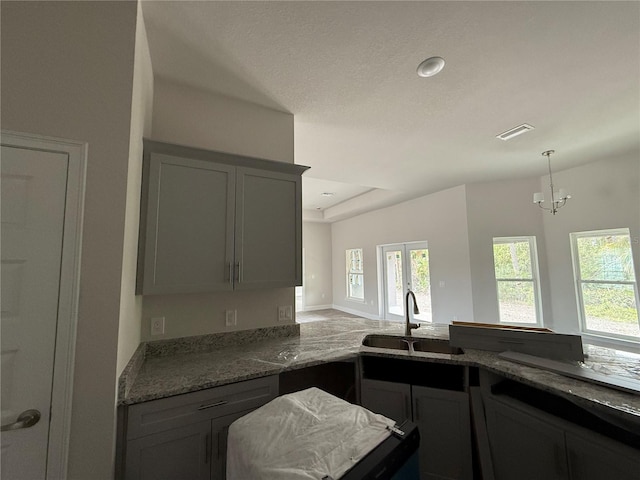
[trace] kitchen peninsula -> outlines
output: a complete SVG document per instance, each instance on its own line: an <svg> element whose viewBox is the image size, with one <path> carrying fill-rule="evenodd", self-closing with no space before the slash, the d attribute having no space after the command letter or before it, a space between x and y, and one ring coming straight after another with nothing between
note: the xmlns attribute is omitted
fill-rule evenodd
<svg viewBox="0 0 640 480"><path fill-rule="evenodd" d="M403 325L399 323L358 319L349 319L342 321L325 321L210 336L152 342L142 345L123 374L118 402L120 411L125 412L133 407L182 398L236 385L249 385L256 380L273 380L263 402L279 394L288 393L282 388L291 388L290 376L295 374L298 381L314 369L335 365L348 365L344 370L332 370L331 376L336 377L336 372L343 372L354 385L358 400L363 376L381 361L406 362L415 373L434 365L449 367L454 366L464 373L460 389L466 391L475 386L483 387L483 396L492 395L494 385L499 385L495 390L499 394L502 386L524 392L536 402L545 403L535 406L545 409L547 400L564 402L562 408L578 412L580 417L592 417L598 422L612 426L613 436L622 435L623 447L637 453L640 424L640 395L589 383L502 359L495 353L469 349L459 355L402 351L361 346L366 334L377 333L403 335ZM583 367L602 373L609 373L640 382L640 357L636 354L584 344L586 358ZM447 325L425 325L415 332L415 336L448 340ZM308 375L310 384L319 376ZM421 384L428 384L430 380L426 377ZM311 387L300 383L299 388Z"/></svg>

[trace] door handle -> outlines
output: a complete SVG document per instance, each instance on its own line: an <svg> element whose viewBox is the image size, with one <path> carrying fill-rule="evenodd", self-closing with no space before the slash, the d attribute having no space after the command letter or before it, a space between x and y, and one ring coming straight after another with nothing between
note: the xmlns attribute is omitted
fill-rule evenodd
<svg viewBox="0 0 640 480"><path fill-rule="evenodd" d="M0 431L7 431L20 429L24 428L28 428L34 426L40 420L41 416L39 411L34 409L30 409L23 412L18 416L16 421L12 423L1 426Z"/></svg>

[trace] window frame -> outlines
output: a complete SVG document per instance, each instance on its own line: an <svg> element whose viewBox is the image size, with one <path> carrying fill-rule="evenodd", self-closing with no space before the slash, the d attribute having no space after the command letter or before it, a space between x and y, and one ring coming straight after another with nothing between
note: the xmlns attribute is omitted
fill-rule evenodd
<svg viewBox="0 0 640 480"><path fill-rule="evenodd" d="M352 301L363 303L365 302L364 281L364 256L362 248L351 248L345 250L346 274L346 299ZM361 278L362 297L352 296L351 285L351 276L357 276ZM359 256L360 270L356 268L352 269L353 260L351 256L351 252L359 252Z"/></svg>
<svg viewBox="0 0 640 480"><path fill-rule="evenodd" d="M640 343L640 335L638 337L597 330L588 329L587 326L582 287L582 283L605 285L633 285L637 312L639 324L640 324L640 297L638 289L637 279L633 255L632 238L629 228L614 228L570 233L570 241L577 309L580 333L593 336L593 337L614 339L629 342ZM629 237L630 242L632 269L635 281L620 281L584 280L581 278L578 246L578 239L584 238L610 236L618 236L625 235Z"/></svg>
<svg viewBox="0 0 640 480"><path fill-rule="evenodd" d="M492 250L494 277L496 281L496 298L498 309L498 322L501 324L507 324L510 322L504 321L500 318L500 309L499 282L503 282L507 281L512 282L531 282L533 287L534 297L534 305L536 320L535 322L517 322L516 325L533 326L543 327L544 323L541 296L540 278L538 260L537 245L536 236L509 236L507 237L493 237ZM495 244L502 244L515 243L517 242L527 242L529 245L529 252L531 268L531 279L527 278L498 278L496 274L495 256L493 256Z"/></svg>

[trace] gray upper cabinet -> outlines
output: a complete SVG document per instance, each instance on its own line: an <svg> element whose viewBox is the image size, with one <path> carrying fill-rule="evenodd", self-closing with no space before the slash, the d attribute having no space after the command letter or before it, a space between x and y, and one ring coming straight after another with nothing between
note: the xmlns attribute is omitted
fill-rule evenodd
<svg viewBox="0 0 640 480"><path fill-rule="evenodd" d="M138 265L137 294L190 293L224 291L241 289L286 287L300 285L302 280L301 257L302 244L301 175L308 167L179 146L145 140Z"/></svg>

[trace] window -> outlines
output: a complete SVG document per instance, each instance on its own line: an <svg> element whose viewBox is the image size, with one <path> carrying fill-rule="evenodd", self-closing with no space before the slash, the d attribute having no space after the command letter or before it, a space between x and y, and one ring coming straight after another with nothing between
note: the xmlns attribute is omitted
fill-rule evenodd
<svg viewBox="0 0 640 480"><path fill-rule="evenodd" d="M350 249L346 250L346 262L347 284L347 298L362 301L364 301L363 263L363 252L361 248L356 249Z"/></svg>
<svg viewBox="0 0 640 480"><path fill-rule="evenodd" d="M499 311L499 319L501 323L537 324L542 325L542 317L540 305L539 282L536 242L533 236L525 237L497 237L493 239L493 246L494 264L497 287Z"/></svg>
<svg viewBox="0 0 640 480"><path fill-rule="evenodd" d="M571 233L571 242L581 331L593 334L638 341L640 337L640 329L638 319L638 292L632 257L631 240L628 228L590 232Z"/></svg>

